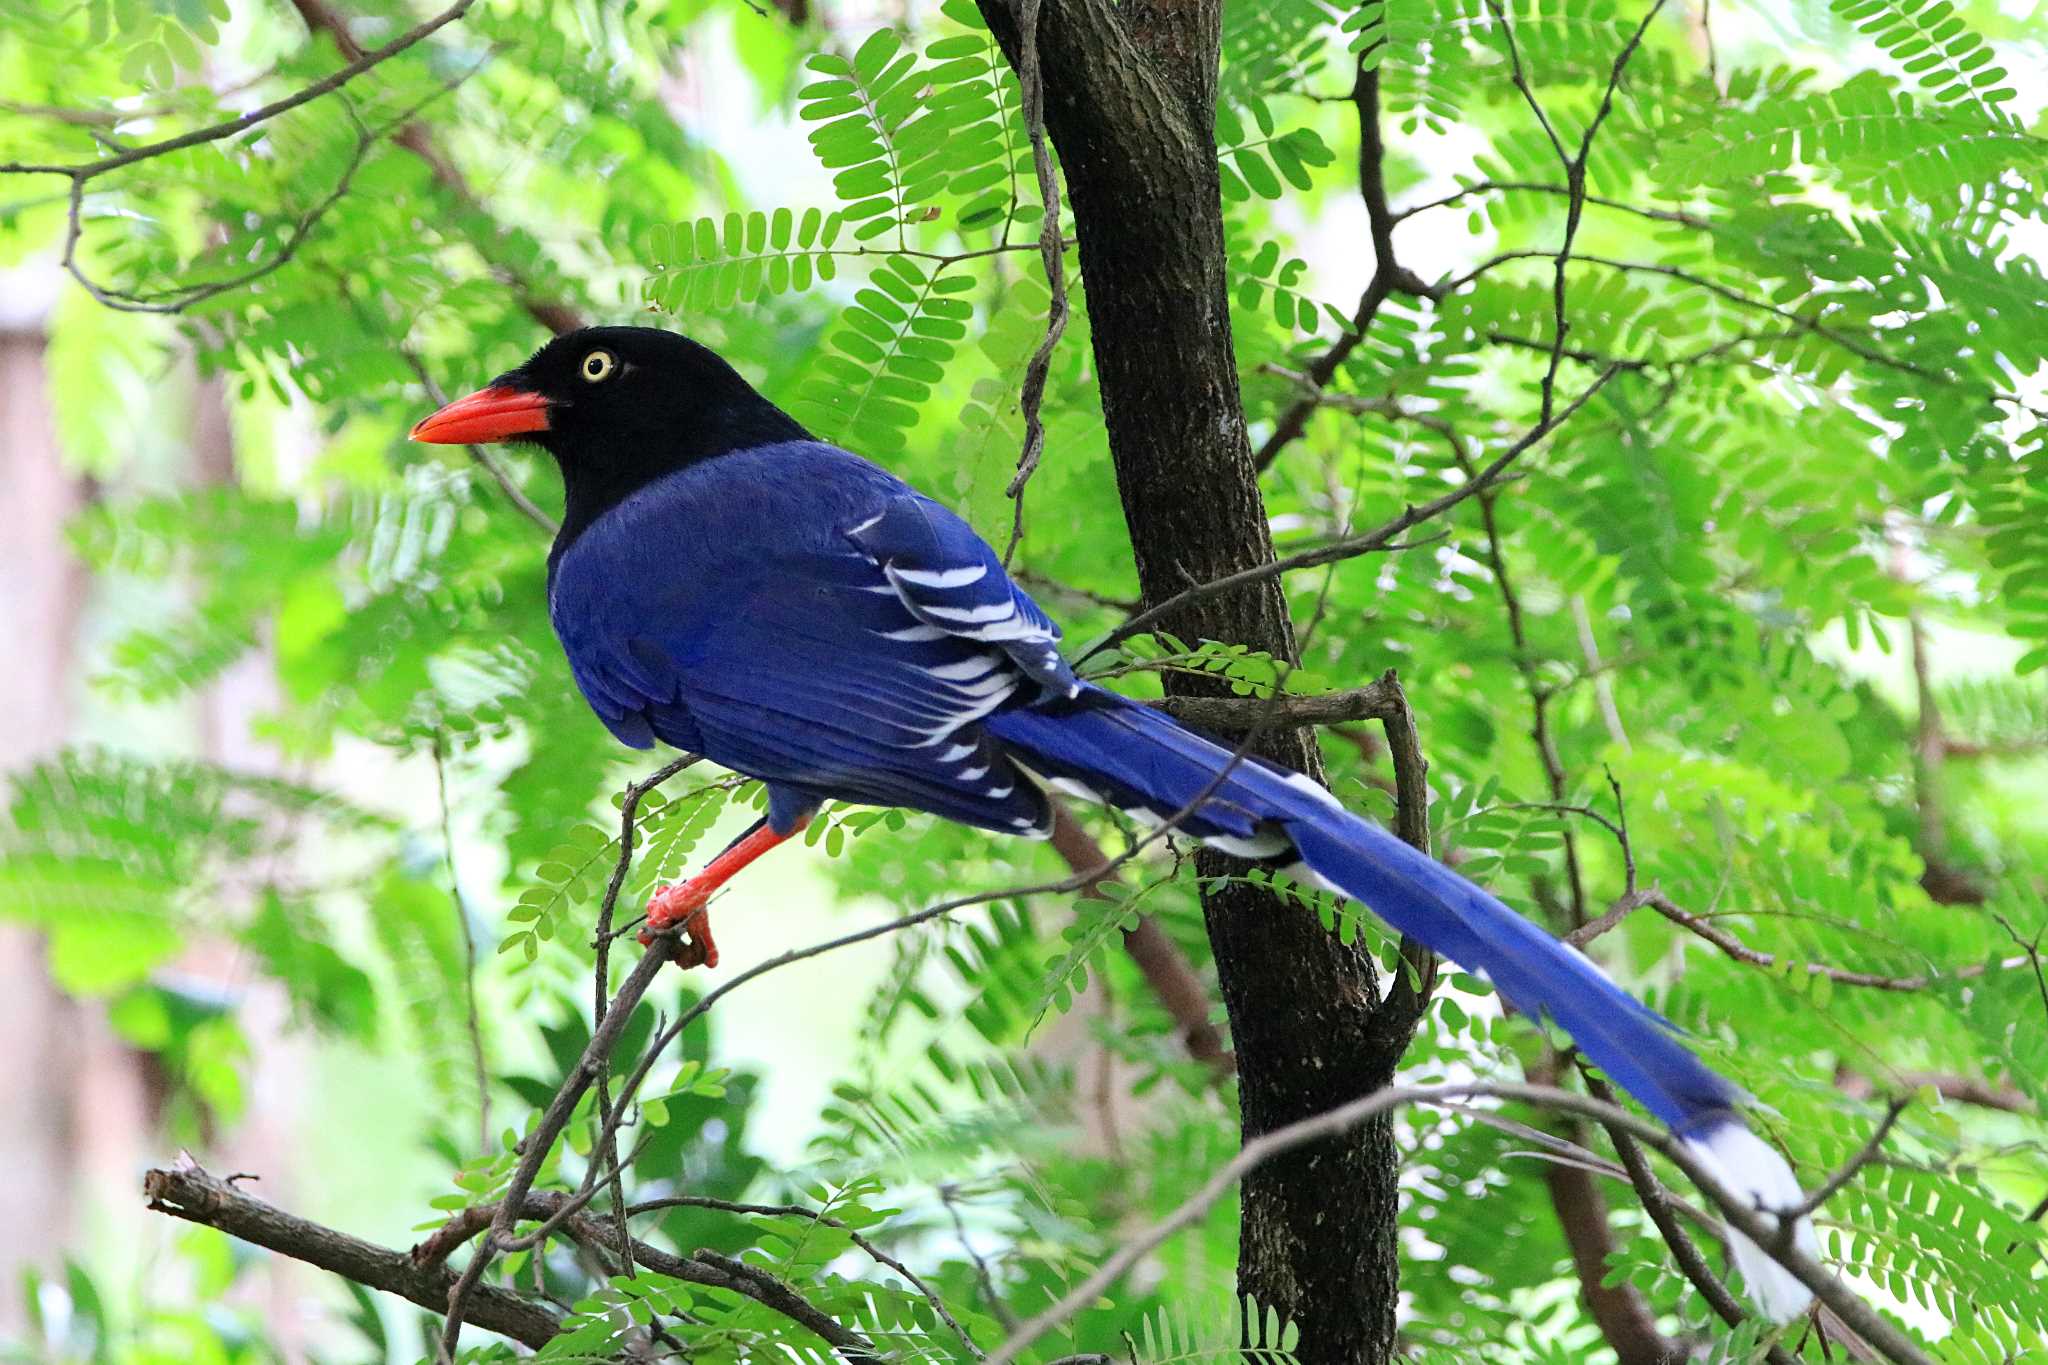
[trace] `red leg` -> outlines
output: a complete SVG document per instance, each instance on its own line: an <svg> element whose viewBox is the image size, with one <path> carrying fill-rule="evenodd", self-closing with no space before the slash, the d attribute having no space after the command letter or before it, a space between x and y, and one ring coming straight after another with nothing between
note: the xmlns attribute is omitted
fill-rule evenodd
<svg viewBox="0 0 2048 1365"><path fill-rule="evenodd" d="M708 902L713 894L745 867L777 845L807 828L808 816L786 833L777 833L765 822L719 854L705 869L682 884L661 888L650 898L646 910L646 923L638 939L643 945L651 943L657 935L680 923L684 936L676 951L676 962L685 968L700 965L714 968L720 959L708 923Z"/></svg>

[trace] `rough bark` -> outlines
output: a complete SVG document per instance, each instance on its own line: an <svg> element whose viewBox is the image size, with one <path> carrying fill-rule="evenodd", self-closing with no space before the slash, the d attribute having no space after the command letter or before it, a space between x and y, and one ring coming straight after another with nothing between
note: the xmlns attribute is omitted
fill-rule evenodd
<svg viewBox="0 0 2048 1365"><path fill-rule="evenodd" d="M1038 24L1047 128L1060 155L1074 212L1111 450L1146 600L1272 560L1273 552L1241 408L1229 323L1221 210L1212 130L1219 12L1216 2L1045 0ZM1407 1022L1380 1018L1376 975L1369 957L1324 932L1310 912L1260 889L1235 883L1210 890L1203 903L1237 1055L1244 1131L1248 1138L1327 1109L1387 1083L1408 1037ZM1389 1125L1380 1121L1265 1164L1245 1184L1242 1203L1240 1289L1300 1323L1300 1357L1308 1363L1384 1361L1394 1345L1396 1156ZM1291 659L1296 644L1279 583L1270 579L1191 604L1164 624L1184 637L1238 641ZM1258 752L1319 777L1320 759L1307 732L1276 726L1258 736ZM1016 15L1003 0L980 0L982 9L1014 66L1022 53ZM1210 877L1244 871L1244 864L1205 851L1197 867ZM1215 696L1199 679L1169 677L1170 691Z"/></svg>

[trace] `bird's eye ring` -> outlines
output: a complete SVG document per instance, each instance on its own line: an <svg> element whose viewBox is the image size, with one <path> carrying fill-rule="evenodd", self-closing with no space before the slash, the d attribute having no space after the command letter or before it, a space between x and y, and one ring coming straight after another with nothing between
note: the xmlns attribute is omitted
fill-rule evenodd
<svg viewBox="0 0 2048 1365"><path fill-rule="evenodd" d="M617 368L617 360L609 351L595 350L586 355L580 364L580 372L583 379L592 383L600 382L610 377Z"/></svg>

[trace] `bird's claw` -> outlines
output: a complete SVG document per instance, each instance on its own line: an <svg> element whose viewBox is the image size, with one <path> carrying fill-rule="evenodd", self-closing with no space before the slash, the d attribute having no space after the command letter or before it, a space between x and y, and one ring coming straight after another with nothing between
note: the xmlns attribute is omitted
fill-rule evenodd
<svg viewBox="0 0 2048 1365"><path fill-rule="evenodd" d="M656 938L671 931L678 933L673 957L679 967L687 968L699 966L716 968L720 955L710 932L708 913L709 891L698 888L693 881L657 890L647 903L645 924L638 937L643 946L652 944Z"/></svg>

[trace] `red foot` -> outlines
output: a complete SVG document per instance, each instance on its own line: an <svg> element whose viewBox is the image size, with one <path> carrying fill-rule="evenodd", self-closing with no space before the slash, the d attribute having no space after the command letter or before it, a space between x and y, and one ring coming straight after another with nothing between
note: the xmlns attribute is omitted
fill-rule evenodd
<svg viewBox="0 0 2048 1365"><path fill-rule="evenodd" d="M645 928L639 937L643 946L651 943L656 935L680 924L681 933L674 959L685 968L701 965L715 968L720 957L709 930L707 906L711 896L737 873L761 855L806 827L808 814L787 833L777 834L763 820L718 856L702 872L681 885L663 888L648 901Z"/></svg>
<svg viewBox="0 0 2048 1365"><path fill-rule="evenodd" d="M702 966L715 969L719 961L719 952L709 930L708 902L717 885L701 886L701 877L679 885L661 888L651 897L646 908L646 923L638 938L642 945L652 944L658 935L678 925L681 930L674 954L676 963L683 968Z"/></svg>

